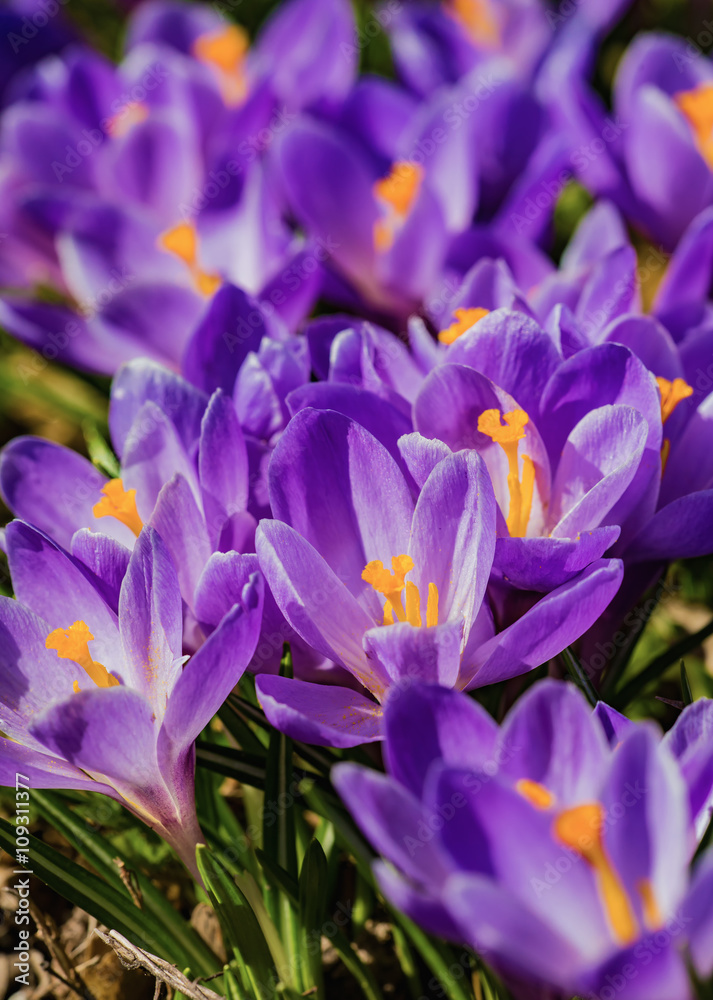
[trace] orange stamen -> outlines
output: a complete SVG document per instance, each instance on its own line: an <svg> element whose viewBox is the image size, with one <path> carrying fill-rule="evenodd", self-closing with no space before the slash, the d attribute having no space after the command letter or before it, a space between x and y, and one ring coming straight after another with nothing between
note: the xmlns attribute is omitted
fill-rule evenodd
<svg viewBox="0 0 713 1000"><path fill-rule="evenodd" d="M409 555L400 555L392 558L392 574L385 568L380 560L374 560L368 563L362 573L362 578L385 598L383 625L393 624L395 619L401 622L407 622L415 627L421 627L421 599L418 587L411 581L405 581L405 575L415 567L413 561ZM438 624L438 589L434 583L429 583L426 612L426 627L432 627ZM402 600L402 591L405 591L405 608Z"/></svg>
<svg viewBox="0 0 713 1000"><path fill-rule="evenodd" d="M661 410L662 424L667 421L681 401L689 397L693 394L694 389L681 378L675 378L673 382L661 377L657 377L656 380L660 393L661 399Z"/></svg>
<svg viewBox="0 0 713 1000"><path fill-rule="evenodd" d="M228 106L237 106L243 102L248 92L248 85L245 62L250 42L245 31L236 25L230 25L221 30L200 36L193 44L193 53L197 59L210 67L216 73L224 101Z"/></svg>
<svg viewBox="0 0 713 1000"><path fill-rule="evenodd" d="M112 516L132 530L137 537L141 532L143 524L136 507L136 489L125 491L121 479L112 479L105 484L101 491L103 496L93 507L93 512L96 517Z"/></svg>
<svg viewBox="0 0 713 1000"><path fill-rule="evenodd" d="M693 388L682 379L678 378L670 381L662 377L657 377L656 381L659 389L661 400L661 414L662 424L666 423L680 402L693 394ZM662 474L665 470L669 458L671 445L670 439L664 438L661 450Z"/></svg>
<svg viewBox="0 0 713 1000"><path fill-rule="evenodd" d="M674 101L687 120L693 132L697 148L711 170L713 167L713 83L702 83L690 90L681 92L674 95Z"/></svg>
<svg viewBox="0 0 713 1000"><path fill-rule="evenodd" d="M521 779L516 782L515 787L516 791L528 801L531 805L540 810L547 810L554 804L555 798L553 794L543 785L535 781L528 779Z"/></svg>
<svg viewBox="0 0 713 1000"><path fill-rule="evenodd" d="M499 26L490 0L449 0L445 9L462 27L476 46L489 47L498 47L501 41Z"/></svg>
<svg viewBox="0 0 713 1000"><path fill-rule="evenodd" d="M188 267L199 291L206 297L212 296L220 286L221 280L219 276L203 271L198 264L198 238L195 228L191 223L183 222L161 234L158 240L160 248L179 257Z"/></svg>
<svg viewBox="0 0 713 1000"><path fill-rule="evenodd" d="M388 176L377 180L373 186L374 195L386 213L374 225L374 243L376 250L382 252L387 250L392 246L397 231L409 214L420 190L424 175L423 166L406 161L395 162Z"/></svg>
<svg viewBox="0 0 713 1000"><path fill-rule="evenodd" d="M439 341L444 344L449 345L453 343L461 336L475 325L481 319L489 313L488 309L476 307L477 308L459 308L455 310L453 314L455 321L449 326L439 332L438 337Z"/></svg>
<svg viewBox="0 0 713 1000"><path fill-rule="evenodd" d="M46 648L56 650L59 658L72 660L83 668L92 681L99 687L111 687L119 685L119 681L108 672L103 664L93 660L88 647L88 642L95 639L84 621L77 620L67 629L58 628L52 631L47 637L45 643ZM77 693L80 689L77 681L74 681L73 690Z"/></svg>
<svg viewBox="0 0 713 1000"><path fill-rule="evenodd" d="M494 409L483 411L478 420L478 431L485 434L502 447L508 459L509 470L507 480L510 496L510 503L507 518L507 525L511 537L524 537L530 517L534 493L535 475L535 466L530 456L523 455L522 481L519 473L518 444L525 436L524 428L530 419L525 411L518 409L502 414L505 424L501 425L501 411Z"/></svg>
<svg viewBox="0 0 713 1000"><path fill-rule="evenodd" d="M623 883L608 857L603 841L604 807L599 803L590 803L571 808L560 813L555 820L553 831L559 841L582 857L596 873L599 892L604 910L615 938L622 945L632 944L639 936L639 928Z"/></svg>

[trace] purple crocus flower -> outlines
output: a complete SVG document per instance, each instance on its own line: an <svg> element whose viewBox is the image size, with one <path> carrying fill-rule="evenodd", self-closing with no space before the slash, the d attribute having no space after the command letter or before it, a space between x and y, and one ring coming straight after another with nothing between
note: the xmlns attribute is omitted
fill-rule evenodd
<svg viewBox="0 0 713 1000"><path fill-rule="evenodd" d="M396 67L400 77L419 96L426 97L441 86L455 83L477 66L493 58L505 59L521 76L526 77L534 70L552 37L552 27L548 24L544 5L538 0L521 3L508 0L452 0L445 3L415 2L398 6L393 10L385 3L383 18L385 27L390 35Z"/></svg>
<svg viewBox="0 0 713 1000"><path fill-rule="evenodd" d="M23 71L51 53L60 51L73 40L73 33L67 25L58 7L53 9L50 2L44 3L40 0L10 0L0 11L0 34L6 42L2 67L0 71L0 106L12 99L13 88L21 81Z"/></svg>
<svg viewBox="0 0 713 1000"><path fill-rule="evenodd" d="M3 205L0 222L8 237L0 248L0 281L14 290L4 295L0 316L5 328L52 359L58 357L80 367L112 374L123 361L142 355L178 368L192 334L222 281L233 282L266 301L293 326L308 311L318 290L326 250L291 232L282 219L284 206L267 162L270 146L303 106L326 113L350 86L354 62L336 51L327 78L317 75L307 54L315 40L354 40L350 5L294 0L279 11L249 54L245 34L206 7L194 10L181 5L149 4L138 10L128 52L118 68L88 50L73 50L53 62L42 62L3 116L0 135ZM37 284L50 285L64 301L38 303L33 290Z"/></svg>
<svg viewBox="0 0 713 1000"><path fill-rule="evenodd" d="M350 763L336 766L334 779L357 823L388 863L375 865L386 898L429 931L472 946L499 970L516 997L622 996L629 1000L688 1000L692 996L682 951L687 941L696 942L700 967L710 961L709 907L703 905L703 892L710 889L710 866L705 865L690 879L688 868L696 840L690 818L685 778L665 744L647 727L632 726L614 750L609 748L601 725L577 690L561 683L543 681L519 700L500 728L477 703L456 692L418 685L394 692L385 709L387 777Z"/></svg>
<svg viewBox="0 0 713 1000"><path fill-rule="evenodd" d="M400 461L359 423L336 412L307 409L297 412L275 449L269 471L270 499L274 519L260 522L256 542L260 566L277 603L288 622L307 644L351 674L368 693L343 686L328 687L272 676L258 676L257 687L263 708L272 723L300 740L345 747L382 738L382 702L403 676L414 676L452 687L476 687L520 674L543 663L575 640L596 620L620 586L621 566L617 560L595 560L584 572L535 603L515 622L504 629L495 619L485 595L495 547L495 498L483 459L470 450L448 455L446 447L412 434L400 439Z"/></svg>
<svg viewBox="0 0 713 1000"><path fill-rule="evenodd" d="M17 437L4 448L0 462L0 491L11 510L71 553L73 558L102 580L108 598L116 604L131 552L145 524L158 531L175 564L183 602L185 649L196 650L210 636L257 565L254 549L256 518L268 510L262 471L271 442L243 435L236 407L243 397L236 391L235 403L221 388L209 395L151 362L138 361L125 366L114 379L109 419L113 443L120 460L119 475L109 480L81 455L59 444L36 437ZM312 677L321 663L286 623L268 592L265 607L264 636L250 669L277 672L284 642L291 642L297 675ZM264 404L252 406L249 415L254 424L279 417L266 403L276 394L282 365L276 364L272 381L260 363L256 356L253 398ZM260 349L263 358L281 346L265 337ZM248 394L250 383L247 373L240 381L240 393Z"/></svg>
<svg viewBox="0 0 713 1000"><path fill-rule="evenodd" d="M442 441L453 451L474 447L486 460L501 512L496 567L509 583L527 589L546 590L563 582L611 547L625 524L629 538L650 510L660 468L661 426L659 399L654 378L628 350L613 344L587 349L562 362L550 337L526 316L499 310L481 318L447 350L447 362L435 368L425 381L414 405L414 425L422 435ZM591 380L592 371L608 370L609 384ZM452 401L448 408L441 406L444 395Z"/></svg>
<svg viewBox="0 0 713 1000"><path fill-rule="evenodd" d="M230 570L241 575L247 564L239 553L254 551L255 518L248 512L249 480L247 448L232 401L219 389L210 398L173 374L148 362L135 362L121 370L113 385L110 418L113 442L122 465L118 476L110 480L80 455L56 443L33 437L15 438L3 452L0 473L3 494L15 514L40 529L98 574L114 592L119 588L129 557L145 523L158 530L176 565L186 612L186 643L195 649L206 633L198 625L203 592L213 583L213 574Z"/></svg>
<svg viewBox="0 0 713 1000"><path fill-rule="evenodd" d="M674 725L664 736L663 743L678 762L689 791L690 814L697 832L698 840L702 837L713 817L713 712L713 703L712 699L702 698L684 708ZM635 728L636 724L606 704L599 702L595 709L595 713L603 727L610 745L615 749L626 733Z"/></svg>
<svg viewBox="0 0 713 1000"><path fill-rule="evenodd" d="M618 68L613 91L614 114L611 118L586 86L576 81L562 96L560 112L566 121L576 152L572 162L583 182L598 195L611 198L638 227L667 250L673 249L688 225L713 200L713 181L710 128L713 87L713 68L710 61L684 39L658 32L639 35L628 47Z"/></svg>
<svg viewBox="0 0 713 1000"><path fill-rule="evenodd" d="M108 593L107 583L40 532L17 520L6 529L6 546L16 599L0 598L0 703L2 738L1 784L13 785L19 771L33 787L53 787L100 791L118 800L169 842L195 876L195 845L202 840L194 805L194 741L241 677L259 638L263 601L260 574L247 575L207 643L190 658L183 657L181 595L175 567L156 531L143 528L131 555L116 603Z"/></svg>

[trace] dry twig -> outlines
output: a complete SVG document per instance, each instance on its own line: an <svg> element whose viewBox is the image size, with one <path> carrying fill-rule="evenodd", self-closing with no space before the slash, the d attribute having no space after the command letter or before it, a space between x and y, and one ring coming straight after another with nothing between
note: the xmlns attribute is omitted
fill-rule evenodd
<svg viewBox="0 0 713 1000"><path fill-rule="evenodd" d="M160 958L137 947L115 930L103 931L97 928L94 933L114 950L122 964L129 969L141 968L148 972L159 982L163 982L192 1000L223 1000L215 992L190 981L174 966Z"/></svg>

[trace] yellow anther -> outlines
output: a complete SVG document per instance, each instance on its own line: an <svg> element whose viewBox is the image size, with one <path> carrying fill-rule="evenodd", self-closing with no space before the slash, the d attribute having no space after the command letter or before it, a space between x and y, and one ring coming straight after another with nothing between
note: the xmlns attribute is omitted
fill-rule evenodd
<svg viewBox="0 0 713 1000"><path fill-rule="evenodd" d="M645 924L648 929L653 931L661 929L665 923L657 902L651 881L647 879L642 879L637 883L636 888L641 898Z"/></svg>
<svg viewBox="0 0 713 1000"><path fill-rule="evenodd" d="M430 582L428 588L427 611L427 618L426 623L427 627L434 627L438 625L439 615L439 594L436 584Z"/></svg>
<svg viewBox="0 0 713 1000"><path fill-rule="evenodd" d="M398 215L404 216L408 213L419 190L423 179L424 172L422 166L406 161L399 161L394 164L389 175L376 181L374 185L374 192L377 199L393 208Z"/></svg>
<svg viewBox="0 0 713 1000"><path fill-rule="evenodd" d="M200 61L211 67L217 74L222 96L227 105L234 106L241 104L247 95L248 85L245 62L249 47L249 39L246 32L238 26L231 24L221 30L200 36L193 44L193 54Z"/></svg>
<svg viewBox="0 0 713 1000"><path fill-rule="evenodd" d="M410 581L405 584L406 606L406 620L415 627L421 627L420 604L420 596L418 588L413 582Z"/></svg>
<svg viewBox="0 0 713 1000"><path fill-rule="evenodd" d="M539 810L547 810L554 804L555 798L553 794L543 785L535 781L528 779L521 779L516 782L515 787L516 791L532 805Z"/></svg>
<svg viewBox="0 0 713 1000"><path fill-rule="evenodd" d="M657 377L656 380L660 394L661 416L662 424L666 423L680 402L693 394L693 388L680 377L670 381L662 377ZM670 454L671 443L669 439L664 438L661 450L662 474L665 470Z"/></svg>
<svg viewBox="0 0 713 1000"><path fill-rule="evenodd" d="M669 439L664 439L661 449L661 467L662 476L665 471L670 454L671 443Z"/></svg>
<svg viewBox="0 0 713 1000"><path fill-rule="evenodd" d="M136 489L125 491L121 479L112 479L106 483L101 492L103 496L93 507L93 512L96 517L112 516L132 530L137 537L141 533L143 523L136 508Z"/></svg>
<svg viewBox="0 0 713 1000"><path fill-rule="evenodd" d="M212 296L220 286L221 280L219 276L203 271L198 264L198 238L195 228L191 223L183 222L161 234L157 240L160 248L179 257L187 266L199 291L206 297Z"/></svg>
<svg viewBox="0 0 713 1000"><path fill-rule="evenodd" d="M380 593L386 594L391 591L400 591L405 585L405 576L413 567L413 560L407 555L401 555L392 558L392 574L383 565L382 560L374 560L368 563L362 573L362 578Z"/></svg>
<svg viewBox="0 0 713 1000"><path fill-rule="evenodd" d="M93 660L88 647L88 642L95 638L84 621L78 620L66 629L59 628L52 631L46 638L45 645L47 649L56 650L59 658L72 660L83 668L92 681L99 687L110 687L119 685L119 681L108 672L103 664ZM73 688L75 693L79 691L78 681L74 681Z"/></svg>
<svg viewBox="0 0 713 1000"><path fill-rule="evenodd" d="M405 581L405 575L415 567L413 561L409 555L400 555L392 558L392 574L385 568L380 560L374 560L368 563L362 573L362 579L385 597L383 624L390 625L396 620L410 624L415 627L420 627L422 623L421 614L421 601L419 589L412 581ZM426 612L426 626L431 627L438 624L438 591L435 584L429 582ZM402 591L405 591L405 608L402 600Z"/></svg>
<svg viewBox="0 0 713 1000"><path fill-rule="evenodd" d="M614 936L619 944L626 945L633 943L639 935L639 928L626 890L607 853L603 842L604 808L600 803L590 803L571 808L560 813L555 820L553 828L554 836L563 844L581 856L595 872L602 905Z"/></svg>
<svg viewBox="0 0 713 1000"><path fill-rule="evenodd" d="M456 20L467 33L475 45L487 47L497 47L501 42L499 26L493 10L491 0L448 0L445 7L446 11Z"/></svg>
<svg viewBox="0 0 713 1000"><path fill-rule="evenodd" d="M690 90L681 92L674 95L674 101L689 123L694 135L697 148L709 167L713 170L713 83L702 83Z"/></svg>
<svg viewBox="0 0 713 1000"><path fill-rule="evenodd" d="M501 424L501 411L494 409L483 411L478 420L478 431L485 434L502 447L507 457L509 468L507 480L510 497L510 503L507 518L507 525L511 537L524 537L530 517L534 493L535 475L534 461L527 455L523 455L523 471L521 480L519 472L518 444L525 436L525 428L530 418L525 411L518 409L502 414L505 424Z"/></svg>
<svg viewBox="0 0 713 1000"><path fill-rule="evenodd" d="M675 378L673 382L661 377L657 377L656 380L659 390L661 399L661 413L662 423L666 423L680 402L693 394L693 388L681 378Z"/></svg>
<svg viewBox="0 0 713 1000"><path fill-rule="evenodd" d="M388 176L377 180L373 186L374 196L385 210L385 215L374 224L374 242L376 250L382 252L388 250L393 244L397 229L406 219L420 190L424 175L423 169L420 165L406 161L395 162Z"/></svg>
<svg viewBox="0 0 713 1000"><path fill-rule="evenodd" d="M444 344L449 345L453 343L461 336L470 329L481 319L489 313L489 309L479 308L459 308L455 310L453 314L455 321L449 326L439 332L438 337L439 341Z"/></svg>
<svg viewBox="0 0 713 1000"><path fill-rule="evenodd" d="M524 428L529 421L529 416L525 411L517 409L503 414L498 409L490 409L483 412L478 419L478 430L491 438L495 442L502 445L515 443L525 437ZM501 415L506 424L501 424Z"/></svg>

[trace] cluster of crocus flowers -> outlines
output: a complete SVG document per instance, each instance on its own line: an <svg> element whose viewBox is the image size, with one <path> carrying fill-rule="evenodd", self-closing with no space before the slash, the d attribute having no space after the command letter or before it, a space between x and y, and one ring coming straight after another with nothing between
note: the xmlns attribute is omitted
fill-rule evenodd
<svg viewBox="0 0 713 1000"><path fill-rule="evenodd" d="M175 567L159 535L149 527L141 529L117 592L41 532L18 520L7 527L5 543L16 599L1 598L2 648L0 658L0 722L2 749L0 782L14 785L16 773L22 773L34 788L70 788L101 792L118 800L169 842L195 874L195 845L202 840L194 805L195 739L229 694L250 661L261 633L263 585L257 573L235 573L234 601L215 626L208 641L191 657L184 655L181 595Z"/></svg>
<svg viewBox="0 0 713 1000"><path fill-rule="evenodd" d="M703 698L684 708L668 734L599 703L593 711L573 685L552 679L531 684L536 669L554 675L610 637L670 561L713 554L713 70L707 58L666 35L642 35L625 52L614 80L612 120L586 82L597 46L627 4L621 0L556 13L538 0L449 0L385 5L376 18L392 45L394 80L358 73L359 35L350 0L286 0L253 38L209 6L146 0L129 19L123 58L115 67L85 48L72 48L13 75L0 110L0 321L11 334L67 364L113 376L102 470L71 449L37 437L18 437L0 455L0 491L14 519L3 534L15 598L0 598L0 781L104 792L119 801L171 843L194 873L199 830L194 801L195 741L247 669L254 673L258 701L270 725L296 740L344 750L380 742L387 774L343 762L333 778L355 820L383 859L376 868L385 898L429 932L473 948L496 969L517 999L690 1000L689 969L702 981L713 973L713 864L709 854L693 862L713 813L712 702ZM581 219L557 265L544 251L563 178L574 174L599 198ZM483 707L496 697L513 706L500 726ZM291 647L292 677L278 670L285 642ZM593 668L585 685L592 701L601 680Z"/></svg>
<svg viewBox="0 0 713 1000"><path fill-rule="evenodd" d="M516 996L608 996L611 989L628 1000L691 999L686 953L702 977L710 974L710 894L713 887L713 867L705 860L688 872L697 841L690 805L692 793L711 801L711 744L700 731L703 716L711 723L711 701L688 707L663 741L654 730L625 722L611 745L608 737L617 721L601 706L593 713L580 693L567 684L548 681L536 685L516 703L500 728L486 712L462 694L416 683L393 692L385 711L387 776L346 762L335 769L335 782L360 827L384 859L375 865L385 897L434 933L470 945L494 964Z"/></svg>

